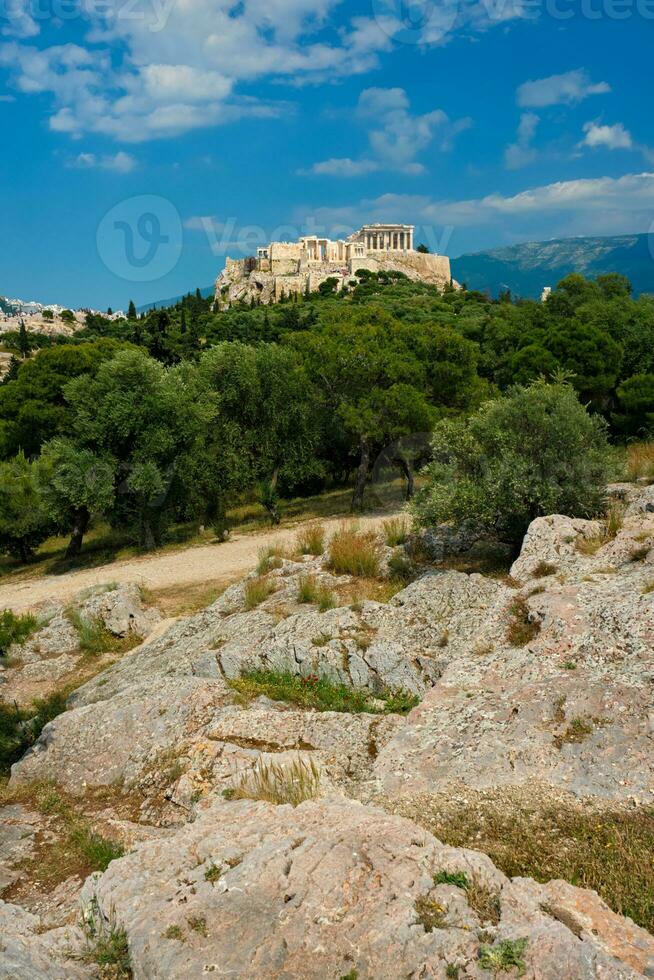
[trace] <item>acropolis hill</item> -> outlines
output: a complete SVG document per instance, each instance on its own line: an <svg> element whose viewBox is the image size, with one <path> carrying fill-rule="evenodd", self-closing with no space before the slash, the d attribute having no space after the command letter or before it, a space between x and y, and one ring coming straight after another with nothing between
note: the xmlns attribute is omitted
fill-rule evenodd
<svg viewBox="0 0 654 980"><path fill-rule="evenodd" d="M372 272L400 271L413 280L418 280L444 288L451 281L450 262L447 256L422 253L414 250L414 226L402 224L368 224L346 239L336 240L314 236L301 237L297 242L274 242L257 250L257 256L238 260L227 258L225 267L216 281L216 301L220 309L226 309L237 302L269 304L290 296L315 291L330 277L336 280L335 289L340 292L361 268Z"/></svg>

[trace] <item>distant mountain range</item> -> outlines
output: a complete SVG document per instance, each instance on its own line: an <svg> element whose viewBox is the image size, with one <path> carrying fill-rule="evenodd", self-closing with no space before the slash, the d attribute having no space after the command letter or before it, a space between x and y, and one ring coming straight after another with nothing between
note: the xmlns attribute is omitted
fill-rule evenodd
<svg viewBox="0 0 654 980"><path fill-rule="evenodd" d="M637 234L613 237L583 237L522 244L461 256L451 261L453 278L471 289L490 292L494 296L508 287L514 296L539 298L545 286L554 286L569 273L578 272L590 278L608 272L621 273L629 278L633 285L635 293L654 292L654 235Z"/></svg>
<svg viewBox="0 0 654 980"><path fill-rule="evenodd" d="M147 304L137 307L137 313L146 313L154 309L174 306L182 300L188 293L174 297ZM210 286L199 289L203 298L213 297L215 290L215 286ZM193 289L191 294L195 294L195 289Z"/></svg>

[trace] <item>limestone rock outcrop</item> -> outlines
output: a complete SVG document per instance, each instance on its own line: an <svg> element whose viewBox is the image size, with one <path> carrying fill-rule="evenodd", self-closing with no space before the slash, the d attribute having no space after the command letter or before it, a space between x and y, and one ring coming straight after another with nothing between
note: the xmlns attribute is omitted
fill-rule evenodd
<svg viewBox="0 0 654 980"><path fill-rule="evenodd" d="M556 881L544 886L527 879L507 879L482 853L445 846L409 821L345 799L305 802L296 809L264 803L212 801L201 807L195 822L169 838L142 843L128 856L112 864L105 874L88 882L81 900L95 902L108 923L112 920L126 930L136 977L173 980L216 973L241 978L278 978L357 977L363 980L404 977L445 977L449 965L463 978L489 978L488 954L506 940L515 948L522 975L537 980L551 978L628 980L654 968L654 937L611 912L596 894ZM441 872L462 873L470 884L491 894L491 912L476 905L473 890L434 882Z"/></svg>
<svg viewBox="0 0 654 980"><path fill-rule="evenodd" d="M602 523L552 515L533 522L509 575L466 574L438 565L384 602L353 597L354 579L332 573L325 556L274 560L265 573L269 593L252 609L251 588L257 572L229 588L213 605L154 636L81 686L12 771L10 789L49 779L80 800L109 792L135 806L122 830L134 848L84 885L80 904L95 909L107 929L125 930L136 978L173 980L213 973L262 978L487 978L509 956L507 974L541 980L617 980L654 974L654 938L609 909L596 894L557 880L541 885L528 878L508 878L482 853L443 845L417 824L376 807L416 812L415 801L487 792L528 792L542 801L572 800L579 806L645 810L654 800L654 489L621 485L610 492L626 509L610 535ZM68 961L61 931L1 904L0 976L89 976L84 959ZM285 671L309 682L317 674L370 693L373 714L310 710L266 697L244 698L232 685L245 671ZM296 807L235 798L262 767L312 766L320 781L313 798ZM13 806L0 819L0 870L10 882L15 866L5 858L14 841L29 855L40 825L29 807ZM92 597L94 614L116 631L131 630L145 611L106 593ZM408 714L386 713L379 697L387 689L401 689L417 703ZM335 600L331 609L300 601L300 586L309 577ZM67 938L73 949L81 937L73 929Z"/></svg>

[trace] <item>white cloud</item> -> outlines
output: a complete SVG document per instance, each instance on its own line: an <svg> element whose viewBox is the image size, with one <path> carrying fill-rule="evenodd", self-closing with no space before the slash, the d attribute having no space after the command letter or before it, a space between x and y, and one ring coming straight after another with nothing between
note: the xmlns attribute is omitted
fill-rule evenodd
<svg viewBox="0 0 654 980"><path fill-rule="evenodd" d="M485 236L489 245L504 242L535 240L593 234L604 235L646 232L650 230L654 205L654 171L613 178L609 177L572 180L538 186L514 195L490 194L481 198L458 200L436 200L420 195L385 194L377 198L363 200L348 208L325 208L312 212L318 226L328 228L339 224L355 228L368 221L411 221L420 227L420 236L434 249L460 255Z"/></svg>
<svg viewBox="0 0 654 980"><path fill-rule="evenodd" d="M136 160L130 154L120 151L113 155L97 155L93 153L86 152L82 152L69 163L68 166L79 169L102 169L124 174L132 171L137 165Z"/></svg>
<svg viewBox="0 0 654 980"><path fill-rule="evenodd" d="M289 105L272 100L270 82L279 79L296 84L315 83L361 74L379 66L378 55L396 43L440 44L450 30L478 31L525 15L521 0L448 0L443 4L425 4L425 20L414 25L408 39L406 17L400 17L398 0L373 0L373 16L353 16L345 26L335 29L333 11L346 9L340 0L227 0L136 0L136 4L109 0L79 5L79 14L88 24L85 45L41 46L8 41L0 45L0 66L9 70L11 84L22 94L44 94L50 97L49 128L76 137L86 133L101 133L128 142L173 136L192 129L226 123L245 116L275 116L289 111ZM28 0L12 0L12 17L2 33L24 38L37 36L39 28L29 12ZM401 158L401 137L390 138ZM248 97L241 92L242 84L248 84Z"/></svg>
<svg viewBox="0 0 654 980"><path fill-rule="evenodd" d="M11 5L7 4L3 13L0 36L8 37L27 38L37 36L39 32L39 26L30 9L30 0L12 0Z"/></svg>
<svg viewBox="0 0 654 980"><path fill-rule="evenodd" d="M540 121L538 116L530 111L521 115L517 133L516 141L505 149L505 162L508 169L517 169L527 165L536 159L537 153L532 144L533 139Z"/></svg>
<svg viewBox="0 0 654 980"><path fill-rule="evenodd" d="M307 170L299 171L300 174L307 175L311 174L320 176L351 177L357 177L371 173L380 169L379 163L375 161L366 159L354 160L350 158L332 158L317 163Z"/></svg>
<svg viewBox="0 0 654 980"><path fill-rule="evenodd" d="M633 149L634 143L631 135L626 129L622 123L611 125L604 125L593 122L588 122L583 126L584 138L581 144L592 148L605 147L609 149Z"/></svg>
<svg viewBox="0 0 654 980"><path fill-rule="evenodd" d="M609 84L605 82L592 83L586 70L579 69L537 80L527 81L517 89L517 104L526 108L541 108L561 104L575 104L593 95L605 94L611 91Z"/></svg>
<svg viewBox="0 0 654 980"><path fill-rule="evenodd" d="M422 115L411 115L409 97L405 90L400 88L370 88L361 92L355 114L368 128L369 155L360 159L342 158L333 158L315 163L309 170L301 170L301 174L327 175L346 178L359 176L380 170L394 170L409 175L417 175L425 172L425 167L415 159L438 137L438 145L442 152L450 149L457 134L472 125L469 119L451 121L443 110L437 109Z"/></svg>

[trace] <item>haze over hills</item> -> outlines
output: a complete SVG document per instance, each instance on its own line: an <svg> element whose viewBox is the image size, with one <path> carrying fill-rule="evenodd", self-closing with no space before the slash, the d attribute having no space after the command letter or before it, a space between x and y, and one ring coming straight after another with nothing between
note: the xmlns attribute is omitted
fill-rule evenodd
<svg viewBox="0 0 654 980"><path fill-rule="evenodd" d="M488 291L494 296L508 287L515 296L539 298L545 286L555 286L560 279L574 271L591 278L609 272L621 273L629 278L633 285L635 294L654 291L654 237L646 234L635 234L612 237L583 237L526 243L461 256L451 261L453 277L459 282L465 283L469 289Z"/></svg>

